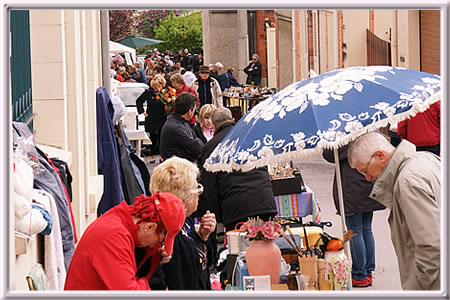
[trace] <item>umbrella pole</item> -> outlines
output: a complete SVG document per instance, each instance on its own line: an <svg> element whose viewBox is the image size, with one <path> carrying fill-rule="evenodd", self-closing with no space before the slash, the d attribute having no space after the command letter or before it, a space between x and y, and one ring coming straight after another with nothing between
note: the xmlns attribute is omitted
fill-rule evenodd
<svg viewBox="0 0 450 300"><path fill-rule="evenodd" d="M342 239L344 236L344 234L347 230L345 219L345 213L343 199L342 182L341 177L339 157L338 153L338 149L334 149L334 155L336 174L337 187L338 193L339 207L341 220L342 234ZM345 243L344 244L344 252L347 257L350 268L351 269L352 264L352 260L350 251L349 242ZM349 286L352 287L352 282L351 271L349 274Z"/></svg>

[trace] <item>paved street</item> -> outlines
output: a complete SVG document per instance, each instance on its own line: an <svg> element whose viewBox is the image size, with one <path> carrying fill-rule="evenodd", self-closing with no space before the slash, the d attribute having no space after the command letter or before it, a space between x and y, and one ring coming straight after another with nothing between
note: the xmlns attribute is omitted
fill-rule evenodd
<svg viewBox="0 0 450 300"><path fill-rule="evenodd" d="M294 165L299 167L304 182L315 192L321 208L321 213L322 221L330 221L334 225L330 228L326 227L325 231L330 234L341 237L341 227L340 218L336 213L332 196L332 188L334 172L334 165L327 162L319 155L315 155L299 159L295 161ZM401 287L397 261L390 237L389 227L387 221L389 212L387 209L382 211L378 211L374 213L373 225L376 247L376 269L373 275L374 279L372 287L355 289L358 291L384 290L389 291L402 291ZM158 164L152 164L146 163L151 173ZM311 216L303 218L304 222L312 221Z"/></svg>

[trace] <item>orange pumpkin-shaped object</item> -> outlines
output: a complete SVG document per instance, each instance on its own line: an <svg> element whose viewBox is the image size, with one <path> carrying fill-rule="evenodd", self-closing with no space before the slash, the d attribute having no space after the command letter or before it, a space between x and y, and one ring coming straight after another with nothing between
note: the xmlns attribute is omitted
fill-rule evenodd
<svg viewBox="0 0 450 300"><path fill-rule="evenodd" d="M342 249L343 247L344 246L342 241L338 239L331 239L327 244L327 251L338 251Z"/></svg>

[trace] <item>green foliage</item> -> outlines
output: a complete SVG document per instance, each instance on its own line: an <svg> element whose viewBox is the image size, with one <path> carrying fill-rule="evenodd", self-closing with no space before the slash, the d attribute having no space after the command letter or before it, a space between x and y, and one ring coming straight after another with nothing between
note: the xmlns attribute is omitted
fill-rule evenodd
<svg viewBox="0 0 450 300"><path fill-rule="evenodd" d="M181 16L177 16L172 13L166 20L162 21L159 27L155 27L155 38L166 41L155 46L161 51L169 49L173 49L176 51L180 49L188 48L189 50L202 48L203 43L202 38L202 20L201 11L191 11Z"/></svg>

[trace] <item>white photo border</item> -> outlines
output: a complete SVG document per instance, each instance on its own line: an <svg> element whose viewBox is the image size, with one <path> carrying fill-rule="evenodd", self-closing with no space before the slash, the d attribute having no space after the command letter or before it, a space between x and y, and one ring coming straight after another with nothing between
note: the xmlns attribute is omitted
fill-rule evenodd
<svg viewBox="0 0 450 300"><path fill-rule="evenodd" d="M10 247L9 242L9 235L12 224L9 215L10 206L9 201L11 162L11 152L10 145L12 144L11 109L9 83L9 18L8 14L10 9L146 9L150 8L163 9L325 9L441 9L441 57L442 98L441 106L444 112L441 116L441 135L442 183L449 182L449 173L448 160L450 117L449 104L449 59L448 55L449 43L449 0L433 1L388 1L384 0L375 2L337 1L310 0L306 3L290 1L270 2L268 0L243 2L234 0L220 3L215 3L211 1L175 1L170 3L161 1L134 1L130 2L114 0L110 1L89 1L83 0L75 2L64 3L49 1L42 3L35 3L27 1L14 0L2 1L3 9L1 16L3 49L3 65L5 66L1 83L4 98L2 102L3 120L0 133L5 146L1 150L2 179L0 185L4 200L1 207L4 214L2 230L3 242L4 247L0 247L3 268L0 277L0 290L2 299L127 299L215 299L296 299L300 298L309 299L389 299L393 298L406 299L449 299L448 289L449 281L448 256L449 246L448 231L449 225L448 184L441 184L441 254L441 292L403 291L346 291L342 292L324 291L304 292L298 293L290 291L272 291L268 293L235 291L160 291L140 292L136 291L100 292L21 292L8 290L10 285L9 270L12 259L8 255Z"/></svg>

